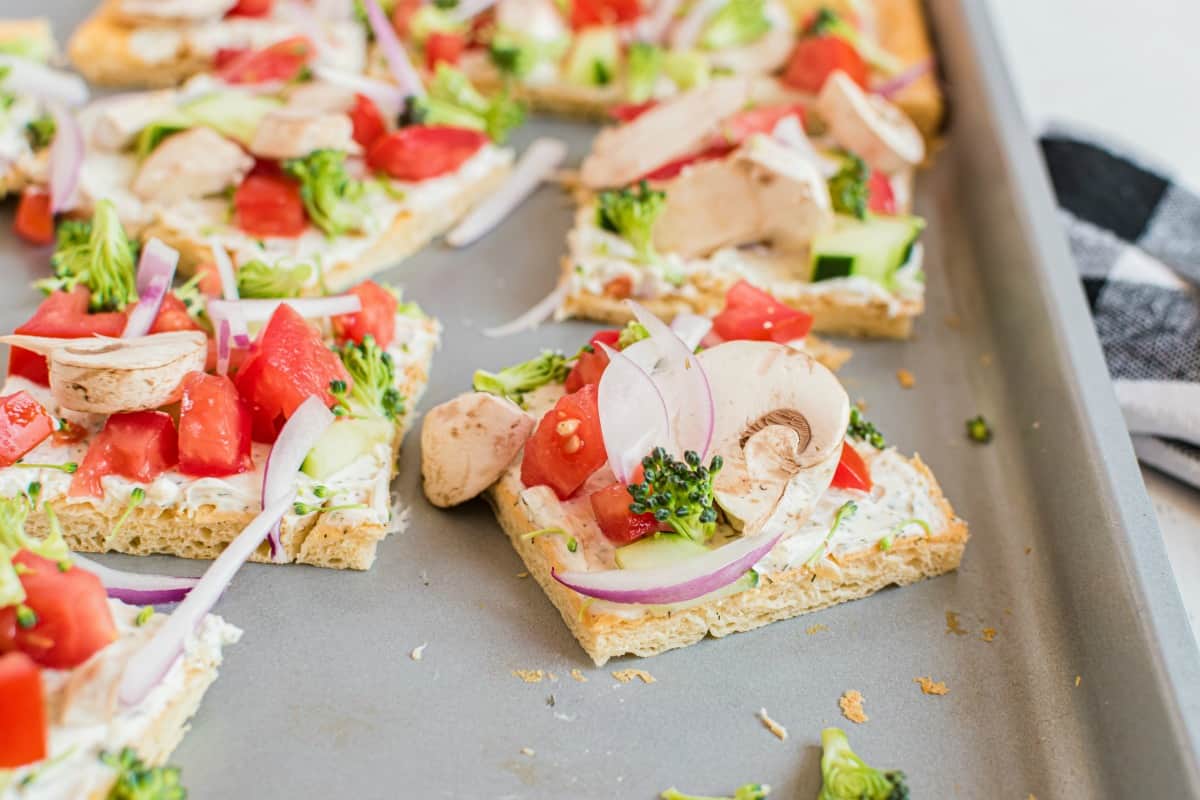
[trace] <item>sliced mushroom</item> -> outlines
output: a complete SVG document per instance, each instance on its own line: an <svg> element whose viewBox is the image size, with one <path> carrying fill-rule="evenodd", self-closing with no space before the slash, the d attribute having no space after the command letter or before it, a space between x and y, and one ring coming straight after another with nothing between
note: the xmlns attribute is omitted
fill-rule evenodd
<svg viewBox="0 0 1200 800"><path fill-rule="evenodd" d="M725 461L714 482L714 498L737 528L762 526L769 517L794 528L805 520L829 484L836 469L849 417L849 399L835 375L804 352L772 342L732 341L704 351L698 357L714 386L723 388L715 394L714 453Z"/></svg>
<svg viewBox="0 0 1200 800"><path fill-rule="evenodd" d="M154 409L177 401L181 395L183 379L189 372L203 371L207 356L207 338L201 331L179 331L124 339L99 337L75 339L61 339L22 335L0 336L0 342L41 353L48 359L50 388L58 404L67 409L86 413L108 414Z"/></svg>
<svg viewBox="0 0 1200 800"><path fill-rule="evenodd" d="M353 90L334 84L316 81L293 84L287 95L287 108L304 114L325 113L333 113L344 114L349 112L355 104L356 98Z"/></svg>
<svg viewBox="0 0 1200 800"><path fill-rule="evenodd" d="M882 97L868 94L843 72L839 71L832 74L823 85L816 102L816 111L827 125L832 136L839 146L859 156L873 169L889 173L920 164L925 155L924 139L914 123L898 108Z"/></svg>
<svg viewBox="0 0 1200 800"><path fill-rule="evenodd" d="M168 117L176 112L177 92L172 89L149 92L139 92L105 98L94 103L81 113L81 121L86 131L89 144L98 149L115 152L123 150L132 144L134 139L145 127L158 120Z"/></svg>
<svg viewBox="0 0 1200 800"><path fill-rule="evenodd" d="M319 149L332 149L350 152L358 152L359 148L353 139L353 125L348 115L341 113L313 112L290 107L270 112L265 115L257 127L249 149L254 155L264 158L278 159L299 158Z"/></svg>
<svg viewBox="0 0 1200 800"><path fill-rule="evenodd" d="M421 433L422 471L425 493L430 502L439 507L450 507L475 497L498 479L524 446L534 428L534 418L509 400L485 393L466 393L434 408L425 415Z"/></svg>
<svg viewBox="0 0 1200 800"><path fill-rule="evenodd" d="M239 146L208 127L197 127L169 137L152 152L142 164L132 184L133 192L143 200L162 203L171 203L186 199L199 198L220 193L229 187L237 185L255 163Z"/></svg>

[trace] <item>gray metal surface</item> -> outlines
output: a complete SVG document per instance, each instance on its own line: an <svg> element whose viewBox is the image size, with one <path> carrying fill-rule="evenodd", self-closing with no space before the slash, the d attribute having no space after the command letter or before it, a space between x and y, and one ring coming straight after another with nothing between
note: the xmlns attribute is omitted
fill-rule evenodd
<svg viewBox="0 0 1200 800"><path fill-rule="evenodd" d="M929 308L910 343L858 343L842 378L893 442L929 461L973 536L958 574L645 661L625 660L594 670L516 557L482 503L447 513L431 509L419 494L417 439L409 439L395 491L413 509L410 530L383 543L374 570L360 575L300 567L247 566L217 608L245 630L175 757L195 798L389 798L393 797L650 798L669 785L704 793L728 792L747 780L769 782L781 799L815 797L819 783L818 730L829 724L848 728L857 750L879 766L904 768L920 798L1200 798L1196 729L1200 715L1200 665L1035 153L1020 118L980 6L967 1L933 0L934 14L955 117L948 147L919 182L918 208L928 219ZM548 186L492 236L464 252L435 247L388 274L447 325L424 408L462 391L476 366L500 367L550 345L573 351L594 326L576 322L498 341L484 338L478 330L519 314L551 288L571 211L567 196ZM3 240L5 287L0 309L5 330L29 314L36 297L23 284L46 271L45 257ZM585 125L539 120L519 136L562 134L578 157L594 131ZM836 698L848 688L863 692L870 721L855 727L839 715ZM63 39L88 5L79 0L44 2ZM199 574L203 563L111 557L122 567ZM966 442L962 422L982 411L998 432L987 448ZM618 685L609 669L647 668L658 682ZM948 683L948 696L924 696L912 679L928 675ZM791 733L779 742L754 717L762 706ZM558 680L527 685L511 675L517 669L551 670ZM916 375L915 388L901 390L893 375L902 366ZM964 635L948 633L946 613L957 612ZM408 652L429 643L419 663Z"/></svg>

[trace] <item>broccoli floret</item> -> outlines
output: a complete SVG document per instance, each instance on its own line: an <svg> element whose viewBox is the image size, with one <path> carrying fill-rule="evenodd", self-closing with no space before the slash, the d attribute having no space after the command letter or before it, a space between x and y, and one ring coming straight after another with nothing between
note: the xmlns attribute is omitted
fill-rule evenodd
<svg viewBox="0 0 1200 800"><path fill-rule="evenodd" d="M302 158L286 160L283 164L284 170L299 180L301 197L308 215L316 225L331 237L359 230L364 208L365 187L362 182L351 178L345 167L346 152L330 149L319 149Z"/></svg>
<svg viewBox="0 0 1200 800"><path fill-rule="evenodd" d="M301 262L291 266L280 263L269 265L263 261L255 259L239 266L236 276L239 296L243 298L291 298L298 297L311 280L314 270L311 264Z"/></svg>
<svg viewBox="0 0 1200 800"><path fill-rule="evenodd" d="M904 773L899 771L882 772L866 764L851 748L844 732L836 728L826 728L821 733L823 751L821 761L822 787L817 800L907 800L910 796Z"/></svg>
<svg viewBox="0 0 1200 800"><path fill-rule="evenodd" d="M886 446L885 438L872 422L867 419L857 407L852 407L850 413L850 419L846 435L865 441L876 449L881 450Z"/></svg>
<svg viewBox="0 0 1200 800"><path fill-rule="evenodd" d="M859 219L865 219L867 211L869 171L864 161L857 156L850 154L845 159L839 171L828 182L832 203L835 211L853 216Z"/></svg>
<svg viewBox="0 0 1200 800"><path fill-rule="evenodd" d="M648 330L639 322L635 320L630 320L620 334L617 343L617 350L623 350L633 344L644 339L649 338L650 334Z"/></svg>
<svg viewBox="0 0 1200 800"><path fill-rule="evenodd" d="M512 78L523 78L543 61L555 61L561 57L567 48L567 40L542 41L529 39L518 32L501 30L495 32L489 45L489 54L492 62L501 73Z"/></svg>
<svg viewBox="0 0 1200 800"><path fill-rule="evenodd" d="M169 136L188 130L194 124L180 113L154 121L142 129L137 135L134 145L134 152L139 160L144 159L158 147Z"/></svg>
<svg viewBox="0 0 1200 800"><path fill-rule="evenodd" d="M752 783L743 785L737 789L732 797L714 797L686 794L673 787L661 793L662 800L762 800L770 794L770 787L765 784Z"/></svg>
<svg viewBox="0 0 1200 800"><path fill-rule="evenodd" d="M627 67L626 98L630 103L641 103L651 99L660 74L663 68L663 52L658 46L642 42L636 42L629 46Z"/></svg>
<svg viewBox="0 0 1200 800"><path fill-rule="evenodd" d="M476 391L485 392L510 399L521 405L523 394L550 383L563 383L570 371L568 360L562 353L547 350L534 359L501 369L497 374L478 369L473 375L473 387Z"/></svg>
<svg viewBox="0 0 1200 800"><path fill-rule="evenodd" d="M180 783L180 769L171 766L148 767L141 759L133 748L125 747L119 754L101 753L100 759L105 764L117 771L117 779L109 793L107 800L185 800L187 792Z"/></svg>
<svg viewBox="0 0 1200 800"><path fill-rule="evenodd" d="M444 63L440 63L426 96L415 101L410 114L415 120L428 124L444 124L484 131L494 141L503 142L511 130L521 125L524 120L524 108L505 91L488 99L474 87L463 72Z"/></svg>
<svg viewBox="0 0 1200 800"><path fill-rule="evenodd" d="M26 135L31 148L36 151L45 148L52 143L56 130L56 124L54 118L48 114L44 114L26 123Z"/></svg>
<svg viewBox="0 0 1200 800"><path fill-rule="evenodd" d="M640 260L646 263L655 260L657 256L653 246L653 227L665 208L665 193L657 190L651 190L643 180L636 189L626 188L601 192L598 197L597 224L603 229L623 237L633 245Z"/></svg>
<svg viewBox="0 0 1200 800"><path fill-rule="evenodd" d="M47 506L47 511L50 523L50 535L40 539L27 535L23 527L32 502L24 494L16 497L0 499L0 608L21 603L25 600L25 592L12 559L20 550L27 550L42 557L64 564L69 564L70 552L66 544L56 517Z"/></svg>
<svg viewBox="0 0 1200 800"><path fill-rule="evenodd" d="M841 35L854 34L853 28L848 25L837 12L823 5L812 18L803 32L807 35L822 35L826 34Z"/></svg>
<svg viewBox="0 0 1200 800"><path fill-rule="evenodd" d="M976 443L985 444L991 441L993 434L991 427L982 415L979 415L966 421L966 429L968 437Z"/></svg>
<svg viewBox="0 0 1200 800"><path fill-rule="evenodd" d="M723 462L720 456L714 456L708 467L703 466L698 454L693 451L684 452L684 461L675 460L663 447L658 447L642 461L644 481L628 486L633 501L629 510L635 514L653 513L657 520L670 526L676 532L703 544L714 533L717 514L713 502L712 486L714 476L722 469Z"/></svg>
<svg viewBox="0 0 1200 800"><path fill-rule="evenodd" d="M701 46L710 51L747 45L757 40L771 29L772 24L766 13L766 0L731 0L714 15L706 25L700 39Z"/></svg>
<svg viewBox="0 0 1200 800"><path fill-rule="evenodd" d="M121 310L138 299L135 280L138 245L127 237L111 200L102 200L96 203L91 222L67 221L59 225L55 252L50 260L56 277L39 281L34 284L48 293L59 289L69 291L81 283L91 291L90 310L95 311Z"/></svg>
<svg viewBox="0 0 1200 800"><path fill-rule="evenodd" d="M350 391L350 397L372 412L393 420L405 412L405 400L395 385L395 372L392 356L377 345L373 336L365 335L361 344L349 342L339 350L339 356L353 380L353 387Z"/></svg>

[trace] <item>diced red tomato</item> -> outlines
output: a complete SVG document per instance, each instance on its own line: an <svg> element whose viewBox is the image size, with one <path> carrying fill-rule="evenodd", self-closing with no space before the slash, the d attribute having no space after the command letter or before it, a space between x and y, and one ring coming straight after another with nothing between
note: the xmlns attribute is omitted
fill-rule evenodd
<svg viewBox="0 0 1200 800"><path fill-rule="evenodd" d="M195 269L195 273L200 276L198 286L199 290L205 297L214 298L220 298L223 294L223 287L221 277L215 263L209 261L199 262Z"/></svg>
<svg viewBox="0 0 1200 800"><path fill-rule="evenodd" d="M525 447L520 479L527 486L548 485L561 500L569 497L581 486L593 472L604 464L607 458L600 427L596 386L589 384L576 392L563 396L549 412L544 415Z"/></svg>
<svg viewBox="0 0 1200 800"><path fill-rule="evenodd" d="M40 403L25 391L19 391L12 394L0 397L0 467L7 467L13 464L53 433L54 425L53 419Z"/></svg>
<svg viewBox="0 0 1200 800"><path fill-rule="evenodd" d="M169 292L164 298L158 314L149 331L151 334L177 331L204 330L189 313L185 304L175 293Z"/></svg>
<svg viewBox="0 0 1200 800"><path fill-rule="evenodd" d="M624 124L632 121L653 108L658 104L657 100L652 99L641 103L634 103L618 104L610 107L609 112L610 117L619 122Z"/></svg>
<svg viewBox="0 0 1200 800"><path fill-rule="evenodd" d="M848 442L844 442L839 462L831 483L833 487L843 489L853 489L865 491L870 491L873 486L868 465L854 447Z"/></svg>
<svg viewBox="0 0 1200 800"><path fill-rule="evenodd" d="M14 333L61 338L77 338L98 335L120 337L126 324L126 312L116 312L88 313L89 291L85 286L76 286L71 292L53 292L44 299L32 318L15 329ZM46 359L37 353L14 347L10 352L9 374L21 376L41 385L48 385L48 375Z"/></svg>
<svg viewBox="0 0 1200 800"><path fill-rule="evenodd" d="M727 291L725 309L713 318L713 331L724 340L753 340L786 343L806 336L812 325L812 317L805 312L786 306L768 293L741 279Z"/></svg>
<svg viewBox="0 0 1200 800"><path fill-rule="evenodd" d="M711 145L700 151L683 156L660 166L642 176L639 180L656 181L666 181L678 176L686 167L707 161L721 159L728 155L736 149L738 145L721 142Z"/></svg>
<svg viewBox="0 0 1200 800"><path fill-rule="evenodd" d="M237 0L237 2L226 14L227 17L241 16L244 17L264 17L269 15L273 6L274 0Z"/></svg>
<svg viewBox="0 0 1200 800"><path fill-rule="evenodd" d="M383 172L395 179L405 181L420 181L440 176L457 169L483 147L488 141L487 135L481 131L445 126L430 126L416 125L403 128L379 138L368 151L367 162L372 169Z"/></svg>
<svg viewBox="0 0 1200 800"><path fill-rule="evenodd" d="M35 619L30 627L21 626L15 606L0 609L0 653L20 651L42 666L57 669L68 669L78 666L116 639L118 634L108 605L105 588L98 577L74 565L63 571L57 563L21 549L13 558L14 564L20 565L20 580L26 594L24 605L33 611Z"/></svg>
<svg viewBox="0 0 1200 800"><path fill-rule="evenodd" d="M462 53L465 49L467 44L466 37L459 33L433 32L427 38L424 45L425 62L428 69L433 72L439 63L445 63L451 65L457 65Z"/></svg>
<svg viewBox="0 0 1200 800"><path fill-rule="evenodd" d="M595 333L588 342L593 350L581 352L565 382L565 388L568 393L572 393L589 384L597 385L604 370L608 366L609 357L598 345L602 343L615 349L620 335L620 330L602 330Z"/></svg>
<svg viewBox="0 0 1200 800"><path fill-rule="evenodd" d="M72 480L69 496L103 497L102 477L114 474L142 483L148 483L178 463L178 438L173 419L163 411L139 411L110 415L102 430L92 441Z"/></svg>
<svg viewBox="0 0 1200 800"><path fill-rule="evenodd" d="M642 10L639 0L571 0L570 23L573 29L578 30L593 26L615 25L634 21L641 16Z"/></svg>
<svg viewBox="0 0 1200 800"><path fill-rule="evenodd" d="M878 214L891 215L896 213L896 202L893 188L889 177L883 172L873 170L870 175L867 186L868 190L868 207L871 212Z"/></svg>
<svg viewBox="0 0 1200 800"><path fill-rule="evenodd" d="M632 499L627 487L620 483L591 494L590 503L600 529L608 539L618 546L628 544L659 529L659 524L652 513L634 514L629 509Z"/></svg>
<svg viewBox="0 0 1200 800"><path fill-rule="evenodd" d="M792 116L797 117L802 129L805 123L805 108L800 104L759 106L742 111L725 120L721 126L722 135L731 144L740 144L756 133L770 134L783 119Z"/></svg>
<svg viewBox="0 0 1200 800"><path fill-rule="evenodd" d="M239 394L233 381L226 376L195 372L185 376L181 401L178 434L179 470L187 475L219 477L245 472L253 468L251 452L251 416L249 407Z"/></svg>
<svg viewBox="0 0 1200 800"><path fill-rule="evenodd" d="M308 224L298 182L286 175L273 162L259 162L236 189L233 201L235 222L240 229L253 236L294 238L303 233Z"/></svg>
<svg viewBox="0 0 1200 800"><path fill-rule="evenodd" d="M14 222L14 231L28 243L36 245L48 245L53 243L55 238L54 218L50 208L50 197L47 191L32 187L26 189L21 195L16 211Z"/></svg>
<svg viewBox="0 0 1200 800"><path fill-rule="evenodd" d="M353 139L365 150L385 133L386 127L384 119L376 104L368 97L360 93L355 95L355 104L349 114L353 127Z"/></svg>
<svg viewBox="0 0 1200 800"><path fill-rule="evenodd" d="M85 440L88 436L88 429L84 426L62 418L59 428L53 431L51 437L54 444L62 446L79 443Z"/></svg>
<svg viewBox="0 0 1200 800"><path fill-rule="evenodd" d="M9 769L27 765L44 759L47 754L47 727L45 705L40 670L33 660L23 653L11 652L0 656L0 718L5 722L0 727L0 769Z"/></svg>
<svg viewBox="0 0 1200 800"><path fill-rule="evenodd" d="M812 93L818 93L828 77L834 72L840 70L865 89L868 84L869 68L854 46L842 38L834 35L822 35L800 40L793 51L782 75L782 82L795 89Z"/></svg>
<svg viewBox="0 0 1200 800"><path fill-rule="evenodd" d="M607 281L602 287L604 295L615 299L622 300L631 297L633 292L633 279L628 275L618 275Z"/></svg>
<svg viewBox="0 0 1200 800"><path fill-rule="evenodd" d="M391 24L401 38L406 38L410 35L409 26L412 18L420 8L424 0L397 0L391 14Z"/></svg>
<svg viewBox="0 0 1200 800"><path fill-rule="evenodd" d="M235 62L249 51L245 48L219 48L214 52L213 59L213 68L214 72L218 72L230 64Z"/></svg>
<svg viewBox="0 0 1200 800"><path fill-rule="evenodd" d="M275 43L263 49L242 52L234 56L225 56L225 63L218 67L216 73L219 78L230 84L254 84L272 81L289 81L297 78L313 56L315 50L310 40L304 36L295 36Z"/></svg>
<svg viewBox="0 0 1200 800"><path fill-rule="evenodd" d="M371 334L380 348L386 348L394 340L395 326L395 316L398 304L394 295L373 281L367 280L349 290L348 294L355 295L361 300L362 311L349 314L337 315L332 318L332 324L335 337L341 340L350 340L361 344L365 336Z"/></svg>
<svg viewBox="0 0 1200 800"><path fill-rule="evenodd" d="M329 387L333 380L342 380L351 388L352 380L338 356L325 345L318 330L286 303L279 306L261 332L234 379L239 392L249 405L252 419L252 434L255 441L273 442L288 417L310 396L319 396L328 407L335 401Z"/></svg>

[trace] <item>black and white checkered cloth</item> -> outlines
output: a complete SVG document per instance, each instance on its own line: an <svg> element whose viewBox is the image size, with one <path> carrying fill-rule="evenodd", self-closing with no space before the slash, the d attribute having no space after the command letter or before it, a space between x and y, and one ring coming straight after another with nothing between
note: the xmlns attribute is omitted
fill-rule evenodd
<svg viewBox="0 0 1200 800"><path fill-rule="evenodd" d="M1117 394L1140 461L1200 488L1200 196L1134 159L1068 134L1053 132L1042 136L1041 145Z"/></svg>

